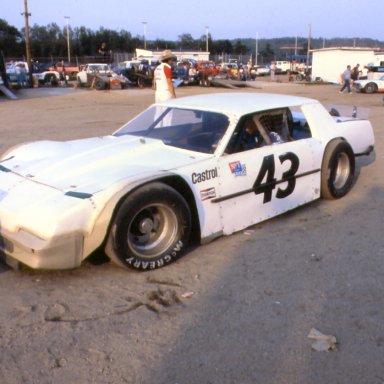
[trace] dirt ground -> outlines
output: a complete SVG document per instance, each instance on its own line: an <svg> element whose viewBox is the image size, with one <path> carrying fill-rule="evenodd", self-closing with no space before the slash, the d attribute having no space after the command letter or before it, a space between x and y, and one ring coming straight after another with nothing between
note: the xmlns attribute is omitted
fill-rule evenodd
<svg viewBox="0 0 384 384"><path fill-rule="evenodd" d="M376 136L375 155L357 160L357 180L350 194L337 201L320 200L277 218L195 249L177 262L160 270L141 273L124 270L102 260L87 261L77 270L51 272L15 271L0 263L1 314L0 319L0 381L4 384L82 384L86 383L181 384L384 384L384 251L383 232L384 160L383 156L384 110L382 95L340 95L335 85L311 85L277 84L258 82L259 87L242 89L238 92L274 92L314 97L328 104L364 107L369 112ZM43 88L19 91L17 102L0 97L0 153L16 143L40 139L63 140L108 134L154 101L153 91L146 89L104 91ZM312 327L337 338L337 351L317 352L311 348L312 341L307 337ZM185 87L176 89L179 97L208 92L234 92L216 88Z"/></svg>

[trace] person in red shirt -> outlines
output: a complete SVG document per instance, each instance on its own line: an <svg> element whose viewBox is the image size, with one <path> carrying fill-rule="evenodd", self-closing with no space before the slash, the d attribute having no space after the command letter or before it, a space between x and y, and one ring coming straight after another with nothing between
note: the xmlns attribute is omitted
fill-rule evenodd
<svg viewBox="0 0 384 384"><path fill-rule="evenodd" d="M165 50L160 58L161 64L157 66L154 72L154 78L153 82L155 90L156 90L155 99L156 102L165 101L176 97L176 95L172 80L172 67L171 65L174 60L176 60L176 56L169 50Z"/></svg>

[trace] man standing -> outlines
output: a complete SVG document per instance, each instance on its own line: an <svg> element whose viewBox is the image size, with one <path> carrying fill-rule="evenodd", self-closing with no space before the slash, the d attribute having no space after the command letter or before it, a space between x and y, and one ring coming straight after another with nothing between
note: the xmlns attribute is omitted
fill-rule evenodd
<svg viewBox="0 0 384 384"><path fill-rule="evenodd" d="M172 80L172 67L171 65L174 60L176 60L176 56L169 50L164 50L160 58L161 64L157 66L154 72L154 79L153 84L156 90L155 99L156 102L165 101L176 97L175 91Z"/></svg>
<svg viewBox="0 0 384 384"><path fill-rule="evenodd" d="M274 81L275 81L276 67L277 69L276 63L274 62L272 62L270 66L270 72L271 80Z"/></svg>
<svg viewBox="0 0 384 384"><path fill-rule="evenodd" d="M343 93L344 89L347 88L347 92L348 94L351 93L350 80L351 82L351 67L352 66L348 65L346 70L343 72L342 77L344 83L342 87L339 92L339 93Z"/></svg>

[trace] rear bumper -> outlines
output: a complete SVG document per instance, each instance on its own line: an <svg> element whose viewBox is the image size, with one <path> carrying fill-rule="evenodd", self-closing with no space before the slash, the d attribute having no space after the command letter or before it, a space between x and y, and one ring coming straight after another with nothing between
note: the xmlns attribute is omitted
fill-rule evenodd
<svg viewBox="0 0 384 384"><path fill-rule="evenodd" d="M356 152L355 157L363 156L367 156L370 155L373 151L374 150L374 146L372 145L368 147L367 150L361 153L357 153Z"/></svg>
<svg viewBox="0 0 384 384"><path fill-rule="evenodd" d="M69 233L65 235L47 240L41 239L29 233L20 231L16 234L7 232L3 228L0 233L0 254L11 267L17 269L20 263L34 269L45 269L49 270L74 268L80 266L82 260L83 248L83 237L81 233Z"/></svg>

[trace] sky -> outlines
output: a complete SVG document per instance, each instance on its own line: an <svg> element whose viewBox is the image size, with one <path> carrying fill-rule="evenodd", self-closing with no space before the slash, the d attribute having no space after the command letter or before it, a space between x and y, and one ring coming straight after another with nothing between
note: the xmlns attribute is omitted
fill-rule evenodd
<svg viewBox="0 0 384 384"><path fill-rule="evenodd" d="M310 29L312 37L319 38L347 37L356 38L370 38L384 41L384 29L382 0L225 0L196 0L190 1L156 0L28 0L28 11L31 15L29 22L32 27L35 23L43 27L53 22L64 28L68 23L72 28L83 26L95 31L102 27L118 31L123 29L142 39L145 33L147 40L162 39L176 41L183 33L190 33L195 40L208 32L214 40L221 39L254 38L264 39L289 36L296 37L308 37ZM24 18L21 14L24 10L24 0L0 0L0 18L4 19L11 25L19 29L25 26Z"/></svg>

